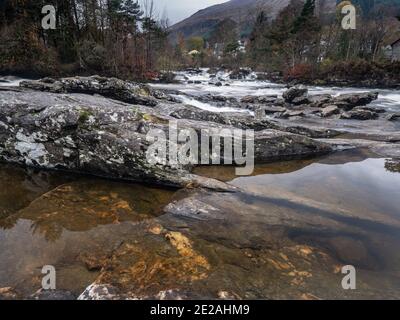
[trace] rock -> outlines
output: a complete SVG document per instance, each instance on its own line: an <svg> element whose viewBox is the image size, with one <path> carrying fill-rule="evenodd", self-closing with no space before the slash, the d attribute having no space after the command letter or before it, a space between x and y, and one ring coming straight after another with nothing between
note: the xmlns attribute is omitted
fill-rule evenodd
<svg viewBox="0 0 400 320"><path fill-rule="evenodd" d="M279 159L292 159L296 157L296 155L302 157L307 157L307 155L326 154L333 150L330 145L320 143L315 140L299 135L284 132L276 130L265 130L260 132L256 135L255 142L255 158L256 162L267 162ZM269 146L267 148L263 147L265 145Z"/></svg>
<svg viewBox="0 0 400 320"><path fill-rule="evenodd" d="M354 110L347 112L343 112L341 115L341 119L352 119L364 121L366 120L370 120L378 118L378 114L374 112L368 110L358 109L359 110Z"/></svg>
<svg viewBox="0 0 400 320"><path fill-rule="evenodd" d="M105 78L97 76L90 77L82 77L64 78L56 81L52 79L50 82L48 78L35 81L22 81L20 84L21 87L28 88L35 90L57 93L74 93L97 94L113 99L129 103L150 106L154 106L158 103L150 96L150 91L149 87L140 84L136 84L118 79L114 78Z"/></svg>
<svg viewBox="0 0 400 320"><path fill-rule="evenodd" d="M46 169L59 169L102 176L112 178L152 182L158 184L183 187L197 179L189 173L190 168L186 166L167 166L160 164L149 164L145 153L149 146L146 137L147 132L152 128L167 130L168 119L146 112L151 110L122 104L100 97L85 95L71 97L52 93L34 92L0 92L0 122L5 125L0 125L0 160Z"/></svg>
<svg viewBox="0 0 400 320"><path fill-rule="evenodd" d="M297 110L293 111L289 110L287 110L279 117L282 118L299 117L303 116L305 115L303 110Z"/></svg>
<svg viewBox="0 0 400 320"><path fill-rule="evenodd" d="M333 115L338 114L340 113L340 109L336 106L334 105L330 105L332 106L328 106L324 108L323 108L321 113L322 117L329 117Z"/></svg>
<svg viewBox="0 0 400 320"><path fill-rule="evenodd" d="M215 86L220 87L222 86L222 83L221 82L217 82L216 81Z"/></svg>
<svg viewBox="0 0 400 320"><path fill-rule="evenodd" d="M306 96L300 96L302 97L297 97L293 99L291 103L294 105L302 105L309 104L309 102L310 102Z"/></svg>
<svg viewBox="0 0 400 320"><path fill-rule="evenodd" d="M296 87L292 87L283 93L283 97L286 102L291 103L297 98L302 98L295 101L299 101L306 97L309 89L298 86L294 86Z"/></svg>
<svg viewBox="0 0 400 320"><path fill-rule="evenodd" d="M318 108L322 108L325 105L331 102L332 98L332 96L328 94L324 94L320 95L316 95L310 96L308 98L312 107Z"/></svg>
<svg viewBox="0 0 400 320"><path fill-rule="evenodd" d="M245 79L251 74L251 70L250 69L242 68L241 68L233 70L230 74L229 77L231 80L241 80Z"/></svg>
<svg viewBox="0 0 400 320"><path fill-rule="evenodd" d="M261 107L259 108L260 112L264 113L265 114L263 115L268 114L282 113L286 111L286 108L277 106L264 106L266 107Z"/></svg>
<svg viewBox="0 0 400 320"><path fill-rule="evenodd" d="M400 113L394 113L390 114L385 118L389 121L395 121L399 119L400 119Z"/></svg>
<svg viewBox="0 0 400 320"><path fill-rule="evenodd" d="M334 98L333 100L333 104L336 105L342 109L348 111L358 106L365 106L372 102L373 101L378 99L379 94L375 92L376 93L368 93L348 94L344 94Z"/></svg>
<svg viewBox="0 0 400 320"><path fill-rule="evenodd" d="M0 91L0 160L45 169L57 169L106 177L178 187L184 187L191 185L222 191L231 191L236 189L212 179L207 179L191 174L192 165L174 165L152 164L148 162L146 153L150 145L146 137L148 132L153 129L162 130L168 137L169 123L173 118L168 115L168 110L175 110L170 113L178 119L178 129L194 129L200 138L200 131L209 128L225 129L241 128L259 131L269 128L280 128L268 119L258 120L242 114L226 114L214 113L171 103L158 108L132 105L114 101L98 96L79 94L71 95L29 91ZM287 143L280 145L278 154L261 151L256 151L256 158L261 161L268 160L269 156L295 157L294 151L301 150L303 145L315 145L319 142L302 139L300 145L298 139L293 139L290 133L273 134L269 139L264 139L265 133L256 132L255 139L259 149L269 149L285 135ZM324 143L320 145L321 150L325 149ZM310 147L316 154L320 151Z"/></svg>
<svg viewBox="0 0 400 320"><path fill-rule="evenodd" d="M76 300L76 298L71 292L63 290L47 290L41 289L29 297L30 300Z"/></svg>
<svg viewBox="0 0 400 320"><path fill-rule="evenodd" d="M157 82L166 84L177 83L179 82L176 80L176 76L175 73L171 72L161 72L158 77Z"/></svg>
<svg viewBox="0 0 400 320"><path fill-rule="evenodd" d="M13 300L18 299L18 295L17 293L13 288L9 287L2 287L4 288L0 288L0 300Z"/></svg>
<svg viewBox="0 0 400 320"><path fill-rule="evenodd" d="M246 96L241 99L242 104L243 103L247 103L254 104L256 103L261 104L274 104L278 98L278 96L276 95L267 95L265 96Z"/></svg>

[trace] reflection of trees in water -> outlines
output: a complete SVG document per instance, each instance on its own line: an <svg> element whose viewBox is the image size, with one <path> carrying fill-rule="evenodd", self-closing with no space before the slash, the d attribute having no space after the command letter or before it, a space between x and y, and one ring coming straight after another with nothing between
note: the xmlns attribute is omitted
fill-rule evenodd
<svg viewBox="0 0 400 320"><path fill-rule="evenodd" d="M32 233L34 234L38 233L43 235L45 237L46 241L53 242L57 241L61 236L63 231L64 227L56 222L45 223L45 222L38 220L40 221L34 221L31 226Z"/></svg>
<svg viewBox="0 0 400 320"><path fill-rule="evenodd" d="M387 171L400 173L400 159L389 159L385 161L385 168Z"/></svg>
<svg viewBox="0 0 400 320"><path fill-rule="evenodd" d="M2 218L0 218L0 229L5 229L3 230L11 229L15 226L18 220L18 217L15 215L7 215L6 217Z"/></svg>
<svg viewBox="0 0 400 320"><path fill-rule="evenodd" d="M62 185L36 199L27 207L15 214L16 218L32 221L31 230L33 234L41 235L49 242L59 240L64 230L74 232L85 232L102 225L119 224L127 221L138 222L155 217L162 213L162 208L170 202L173 193L165 190L148 188L143 186L98 180L78 181Z"/></svg>

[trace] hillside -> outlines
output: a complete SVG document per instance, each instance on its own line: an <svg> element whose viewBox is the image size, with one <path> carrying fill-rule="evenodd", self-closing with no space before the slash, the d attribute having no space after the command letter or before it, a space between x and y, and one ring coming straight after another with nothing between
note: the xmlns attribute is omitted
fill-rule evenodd
<svg viewBox="0 0 400 320"><path fill-rule="evenodd" d="M246 34L250 31L250 27L256 15L263 9L273 18L284 8L289 4L290 0L232 0L227 2L209 7L199 11L193 15L171 27L171 34L174 39L180 32L186 38L193 36L203 36L207 37L218 23L223 20L229 18L235 21L239 24L241 33ZM380 6L389 7L396 7L400 8L400 0L352 0L354 4L362 8L364 14L370 14L374 7ZM317 0L318 11L321 15L333 12L336 4L341 1L333 0Z"/></svg>
<svg viewBox="0 0 400 320"><path fill-rule="evenodd" d="M262 8L268 13L271 18L275 17L279 12L289 4L290 0L232 0L225 3L215 5L199 11L190 17L172 26L171 31L174 38L179 32L183 34L185 38L198 35L205 36L211 32L217 23L225 19L229 18L235 21L239 24L242 33L248 32L249 26ZM336 0L320 0L329 11L335 6Z"/></svg>

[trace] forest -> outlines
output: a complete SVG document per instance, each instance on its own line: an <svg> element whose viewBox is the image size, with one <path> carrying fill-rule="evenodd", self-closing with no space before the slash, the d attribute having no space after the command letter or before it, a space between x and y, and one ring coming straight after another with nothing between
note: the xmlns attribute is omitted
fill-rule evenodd
<svg viewBox="0 0 400 320"><path fill-rule="evenodd" d="M0 9L0 73L19 74L26 76L60 76L80 74L98 74L126 79L147 80L156 78L160 72L192 67L226 67L230 68L251 67L255 70L281 74L287 79L299 79L304 81L336 74L342 77L350 76L354 77L361 76L367 72L377 77L399 74L398 63L391 63L386 51L389 44L400 37L399 7L392 1L343 1L338 5L336 14L319 11L315 0L293 0L274 20L269 16L267 8L261 8L244 33L232 19L225 19L217 23L212 33L185 39L182 34L172 40L167 15L161 14L152 0L137 1L133 0L6 0ZM341 7L353 3L357 9L357 29L344 31L341 24L342 16ZM57 26L54 30L44 30L41 25L43 15L41 11L45 4L55 5Z"/></svg>

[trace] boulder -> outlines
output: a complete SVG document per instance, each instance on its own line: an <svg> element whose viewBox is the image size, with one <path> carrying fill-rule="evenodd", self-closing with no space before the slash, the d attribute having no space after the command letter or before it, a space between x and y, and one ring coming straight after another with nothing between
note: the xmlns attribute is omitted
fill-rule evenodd
<svg viewBox="0 0 400 320"><path fill-rule="evenodd" d="M389 121L394 121L400 119L400 113L393 113L391 114L390 114L385 118Z"/></svg>
<svg viewBox="0 0 400 320"><path fill-rule="evenodd" d="M369 104L373 101L378 99L379 93L373 92L375 93L366 93L348 94L338 95L340 96L334 98L333 100L333 104L336 105L342 109L346 111L352 110L354 108L360 106L365 106Z"/></svg>
<svg viewBox="0 0 400 320"><path fill-rule="evenodd" d="M349 119L365 121L366 120L372 120L378 118L378 114L374 112L368 110L358 109L354 109L354 110L346 112L343 112L340 117L342 119Z"/></svg>
<svg viewBox="0 0 400 320"><path fill-rule="evenodd" d="M322 109L321 116L324 117L329 117L333 115L338 114L340 113L340 109L336 106L334 105L330 105L332 106L328 106Z"/></svg>
<svg viewBox="0 0 400 320"><path fill-rule="evenodd" d="M308 91L308 89L300 86L296 86L290 88L286 91L283 93L283 97L286 102L291 103L295 101L297 103L300 101L305 101L303 100L307 97Z"/></svg>
<svg viewBox="0 0 400 320"><path fill-rule="evenodd" d="M332 99L332 96L328 94L320 94L322 95L317 95L309 96L308 98L312 107L318 108L322 108L325 105L330 103Z"/></svg>
<svg viewBox="0 0 400 320"><path fill-rule="evenodd" d="M40 80L24 81L20 83L20 87L29 88L38 91L43 91L57 93L74 93L97 94L113 99L129 103L150 106L155 106L157 103L155 99L150 96L151 91L149 87L145 85L133 83L114 78L107 78L96 76L90 77L79 77L65 78L57 80L46 78Z"/></svg>
<svg viewBox="0 0 400 320"><path fill-rule="evenodd" d="M266 95L264 96L246 96L241 99L241 103L260 104L273 104L278 100L278 96L276 95Z"/></svg>
<svg viewBox="0 0 400 320"><path fill-rule="evenodd" d="M240 68L234 70L230 73L229 78L232 80L243 80L247 78L251 73L251 70L246 68Z"/></svg>
<svg viewBox="0 0 400 320"><path fill-rule="evenodd" d="M304 116L305 114L303 110L297 110L293 111L291 110L287 110L279 117L283 118L298 117Z"/></svg>

